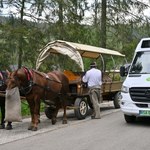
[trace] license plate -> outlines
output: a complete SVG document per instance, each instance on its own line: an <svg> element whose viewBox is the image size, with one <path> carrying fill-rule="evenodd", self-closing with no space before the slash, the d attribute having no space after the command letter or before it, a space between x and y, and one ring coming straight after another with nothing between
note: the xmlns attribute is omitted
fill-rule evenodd
<svg viewBox="0 0 150 150"><path fill-rule="evenodd" d="M150 116L150 111L148 110L139 110L139 115L142 116Z"/></svg>

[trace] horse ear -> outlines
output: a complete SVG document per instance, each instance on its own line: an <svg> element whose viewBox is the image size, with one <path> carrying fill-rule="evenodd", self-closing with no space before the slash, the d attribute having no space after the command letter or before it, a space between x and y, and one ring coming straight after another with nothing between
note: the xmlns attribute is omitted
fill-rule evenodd
<svg viewBox="0 0 150 150"><path fill-rule="evenodd" d="M10 75L10 71L6 69L7 74Z"/></svg>

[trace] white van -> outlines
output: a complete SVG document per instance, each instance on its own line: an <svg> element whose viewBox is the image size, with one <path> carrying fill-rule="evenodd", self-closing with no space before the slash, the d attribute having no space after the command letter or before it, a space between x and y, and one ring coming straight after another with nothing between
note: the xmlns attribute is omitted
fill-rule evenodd
<svg viewBox="0 0 150 150"><path fill-rule="evenodd" d="M130 68L127 74L127 76L124 82L121 90L120 103L121 109L124 114L124 117L127 123L130 123L135 121L137 117L150 117L150 38L143 38L139 43L136 48L132 63L131 64ZM120 72L121 70L121 75L125 75L125 68L121 67Z"/></svg>

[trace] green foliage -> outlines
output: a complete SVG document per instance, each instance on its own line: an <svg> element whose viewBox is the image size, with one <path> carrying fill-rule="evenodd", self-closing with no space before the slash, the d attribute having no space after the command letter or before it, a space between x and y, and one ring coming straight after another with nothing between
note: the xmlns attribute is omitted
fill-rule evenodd
<svg viewBox="0 0 150 150"><path fill-rule="evenodd" d="M113 72L111 72L110 71L109 76L113 81L121 81L121 77L119 73L115 72L117 73Z"/></svg>
<svg viewBox="0 0 150 150"><path fill-rule="evenodd" d="M44 1L46 0L40 1L33 0L31 4L31 10L33 11L34 17L32 14L28 14L28 18L33 21L28 21L24 19L26 16L26 2L24 8L23 3L24 1L16 1L12 0L8 1L7 5L17 7L17 11L23 7L24 13L18 12L19 15L23 17L22 19L12 14L8 17L1 17L0 26L0 48L1 52L0 59L1 69L9 68L10 65L18 65L21 59L21 65L27 66L31 68L35 68L36 60L39 54L39 50L49 42L55 40L61 39L63 40L86 44L97 46L100 46L102 35L100 31L101 23L101 3L96 0L91 2L93 4L89 5L88 0L72 0L62 1L58 0ZM126 55L128 61L130 62L133 56L135 48L140 38L150 36L149 19L144 18L143 11L147 6L135 1L123 0L112 0L107 2L107 7L106 42L106 48L113 49L121 52ZM47 59L42 69L42 70L49 71L51 65L55 64L59 65L63 69L69 68L70 69L75 69L76 67L72 67L74 63L69 60L63 56L58 59L56 56L50 63ZM106 60L108 69L112 69L113 64L110 59ZM135 15L129 10L134 7L139 12L138 16ZM90 18L85 17L85 13L88 9L92 14ZM89 64L91 60L84 60L85 68L88 69ZM87 24L87 19L91 19L91 24ZM102 63L97 60L99 64L100 68L102 67ZM46 20L41 20L41 16ZM67 61L63 62L65 58ZM45 16L42 16L45 12Z"/></svg>
<svg viewBox="0 0 150 150"><path fill-rule="evenodd" d="M28 105L26 101L23 101L21 104L21 110L22 116L26 116L30 115L29 105Z"/></svg>
<svg viewBox="0 0 150 150"><path fill-rule="evenodd" d="M45 60L41 66L40 69L40 71L44 72L48 72L54 70L59 70L63 71L66 70L75 71L73 72L81 71L81 70L77 64L67 56L65 55L57 55L53 54L51 55L45 59Z"/></svg>
<svg viewBox="0 0 150 150"><path fill-rule="evenodd" d="M21 104L21 112L22 116L27 116L31 115L30 111L29 106L26 100L23 100ZM42 101L40 108L40 112L44 112L44 109L45 105Z"/></svg>

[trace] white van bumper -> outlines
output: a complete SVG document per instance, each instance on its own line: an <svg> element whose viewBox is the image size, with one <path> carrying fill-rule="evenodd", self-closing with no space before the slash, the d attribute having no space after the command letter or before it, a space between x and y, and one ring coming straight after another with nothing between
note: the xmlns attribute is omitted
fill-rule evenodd
<svg viewBox="0 0 150 150"><path fill-rule="evenodd" d="M150 117L150 103L141 103L132 101L130 97L129 93L121 93L121 97L122 97L120 102L120 106L123 113L129 115L133 116L142 117L147 116L145 117ZM137 105L141 105L143 107L138 107Z"/></svg>

